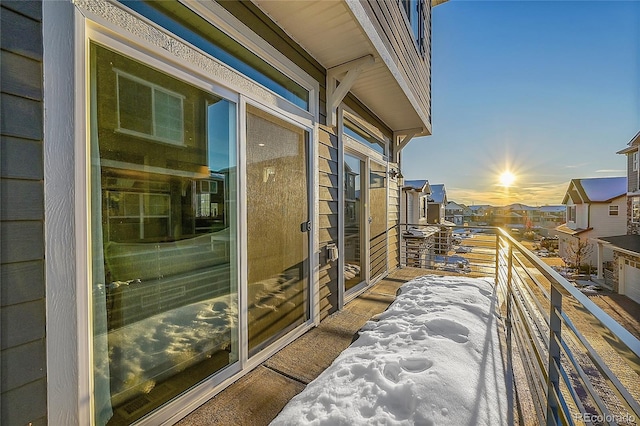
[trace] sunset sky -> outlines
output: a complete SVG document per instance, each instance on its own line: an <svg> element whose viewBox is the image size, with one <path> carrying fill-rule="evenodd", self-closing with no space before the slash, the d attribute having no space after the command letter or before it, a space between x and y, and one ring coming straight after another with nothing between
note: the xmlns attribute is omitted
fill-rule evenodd
<svg viewBox="0 0 640 426"><path fill-rule="evenodd" d="M406 179L428 179L431 184L445 184L449 200L461 203L502 205L519 202L531 205L560 204L571 178L626 176L625 156L617 154L640 129L640 1L487 1L451 0L433 9L432 34L432 110L433 136L413 139L402 153L402 172ZM509 188L500 183L500 176L506 169L514 175L515 180Z"/></svg>

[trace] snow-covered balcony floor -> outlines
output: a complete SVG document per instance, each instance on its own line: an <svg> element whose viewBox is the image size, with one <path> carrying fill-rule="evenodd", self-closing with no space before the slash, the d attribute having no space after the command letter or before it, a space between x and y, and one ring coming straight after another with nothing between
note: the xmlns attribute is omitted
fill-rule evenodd
<svg viewBox="0 0 640 426"><path fill-rule="evenodd" d="M510 425L504 366L501 354L496 301L492 282L484 279L455 276L427 275L404 284L399 295L387 310L365 324L358 339L337 358L331 366L288 403L272 425L299 425L310 424L341 425L367 424L402 425Z"/></svg>
<svg viewBox="0 0 640 426"><path fill-rule="evenodd" d="M418 425L439 424L513 424L512 401L501 349L503 336L496 312L496 299L490 281L454 275L450 276L436 275L415 279L430 271L414 268L404 268L393 273L312 330L288 346L180 422L179 425L248 424L254 425L269 424L280 412L275 424L414 424ZM353 334L362 329L360 337L352 344ZM396 300L396 290L408 281L400 294Z"/></svg>

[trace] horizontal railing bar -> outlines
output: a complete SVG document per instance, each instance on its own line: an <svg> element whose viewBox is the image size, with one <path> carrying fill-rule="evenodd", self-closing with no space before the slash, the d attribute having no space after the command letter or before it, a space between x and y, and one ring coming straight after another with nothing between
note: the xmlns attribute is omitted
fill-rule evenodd
<svg viewBox="0 0 640 426"><path fill-rule="evenodd" d="M542 293L544 297L546 300L550 300L550 295L547 291L542 285L537 278L532 275L529 271L529 267L524 264L523 260L516 256L517 253L513 255L517 262L526 273L527 276L533 280L537 287Z"/></svg>
<svg viewBox="0 0 640 426"><path fill-rule="evenodd" d="M523 317L524 313L516 306L518 308L516 311L518 321L517 321L515 326L520 335L527 345L529 350L526 352L535 355L535 366L537 366L537 370L542 377L542 383L544 384L546 393L547 373L544 367L544 360L547 355L540 345L539 338L532 334L533 330L527 325L527 321Z"/></svg>
<svg viewBox="0 0 640 426"><path fill-rule="evenodd" d="M567 374L565 369L563 367L560 372L564 382L567 388L576 407L580 413L586 413L586 410L583 405L581 400L575 389L575 387L571 385L571 381ZM574 424L573 419L571 419L571 423Z"/></svg>
<svg viewBox="0 0 640 426"><path fill-rule="evenodd" d="M549 316L546 311L541 305L537 297L531 294L531 290L523 282L522 285L516 289L521 299L521 303L529 313L537 328L543 337L545 344L548 345L548 341L547 334L549 326ZM542 316L542 323L541 325L538 316ZM531 301L533 301L535 308L531 307Z"/></svg>
<svg viewBox="0 0 640 426"><path fill-rule="evenodd" d="M569 409L561 393L557 393L553 387L551 387L551 392L550 396L557 405L557 406L563 408L558 410L558 414L561 422L564 425L573 424L572 420L569 415Z"/></svg>
<svg viewBox="0 0 640 426"><path fill-rule="evenodd" d="M593 348L586 338L579 332L573 323L563 311L558 315L563 319L563 323L573 332L573 334L585 348L587 354L601 373L613 384L616 390L629 406L636 416L640 417L640 405L630 394L625 387L602 359Z"/></svg>
<svg viewBox="0 0 640 426"><path fill-rule="evenodd" d="M540 424L543 424L544 414L546 411L545 407L546 405L545 396L547 391L546 388L546 380L544 381L539 380L541 375L534 375L536 367L536 363L532 360L529 352L525 351L521 355L523 358L524 364L528 364L528 369L525 365L525 373L527 380L529 390L532 397L536 396L533 401ZM515 333L515 336L518 341L518 346L525 349L526 341L520 333Z"/></svg>
<svg viewBox="0 0 640 426"><path fill-rule="evenodd" d="M590 380L575 358L572 354L570 349L564 340L561 342L559 341L560 346L562 347L566 357L573 366L575 371L578 375L581 383L585 387L588 394L595 404L599 414L601 414L605 417L611 417L611 414L603 401L593 387ZM562 376L566 378L565 382L571 393L575 394L574 387L566 374ZM577 396L573 399L579 406L582 413L586 413L586 411L580 400Z"/></svg>
<svg viewBox="0 0 640 426"><path fill-rule="evenodd" d="M530 274L527 268L523 266L528 278L532 280L534 285L542 294L543 300L550 301L551 299L549 294L538 280L534 276ZM534 295L532 286L528 285L523 285L527 290L536 301L537 306L541 306L539 297ZM521 274L516 274L520 280L522 284L526 284L526 282L523 278ZM546 312L546 309L540 309L540 312ZM547 315L546 319L548 324L549 320ZM516 271L518 270L514 268Z"/></svg>
<svg viewBox="0 0 640 426"><path fill-rule="evenodd" d="M571 424L583 422L571 415L577 410L586 415L588 409L609 420L613 406L609 398L615 398L615 409L640 415L640 404L632 397L630 389L621 384L634 378L616 376L611 369L618 369L608 365L608 352L597 352L591 345L590 328L585 329L588 335L583 335L572 321L573 315L584 315L588 322L598 322L605 333L613 355L629 364L621 365L623 373L637 366L633 357L640 357L640 341L567 280L503 229L486 226L472 227L418 224L402 224L398 226L401 243L397 250L401 266L412 266L476 276L492 275L495 281L494 292L499 298L500 314L507 327L524 369L524 378L528 383L538 420L546 425L548 415L553 416L552 422ZM409 226L435 232L425 237L406 238ZM559 297L552 310L551 293ZM554 318L553 333L549 322Z"/></svg>
<svg viewBox="0 0 640 426"><path fill-rule="evenodd" d="M637 356L640 357L640 341L618 323L616 322L599 307L586 296L572 285L556 271L534 255L530 255L526 252L526 248L512 238L509 241L517 247L519 252L529 260L549 279L550 283L569 293L575 299L592 315L604 326L610 330L615 336ZM499 229L498 231L506 235L506 231Z"/></svg>
<svg viewBox="0 0 640 426"><path fill-rule="evenodd" d="M549 343L545 339L547 334L542 332L537 328L533 328L527 320L528 312L521 304L515 303L514 305L519 318L526 330L528 338L532 341L536 349L536 353L540 355L541 359L547 356L547 354L541 346L541 342L545 344L545 350Z"/></svg>

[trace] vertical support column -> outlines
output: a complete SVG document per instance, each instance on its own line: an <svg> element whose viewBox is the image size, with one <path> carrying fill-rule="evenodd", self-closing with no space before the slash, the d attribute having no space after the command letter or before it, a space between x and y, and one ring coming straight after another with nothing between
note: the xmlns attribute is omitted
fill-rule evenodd
<svg viewBox="0 0 640 426"><path fill-rule="evenodd" d="M603 280L604 276L603 271L604 247L602 243L598 241L597 244L597 279Z"/></svg>
<svg viewBox="0 0 640 426"><path fill-rule="evenodd" d="M551 289L549 335L548 375L547 390L547 425L558 425L560 421L559 413L558 400L560 393L559 385L560 375L560 348L559 343L561 339L561 320L557 312L562 312L562 295L552 284Z"/></svg>

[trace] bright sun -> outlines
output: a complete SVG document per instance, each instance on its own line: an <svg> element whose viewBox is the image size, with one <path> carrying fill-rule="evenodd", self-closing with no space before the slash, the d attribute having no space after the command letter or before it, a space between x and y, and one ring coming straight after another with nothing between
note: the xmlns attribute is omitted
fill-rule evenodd
<svg viewBox="0 0 640 426"><path fill-rule="evenodd" d="M514 183L515 179L515 175L508 171L504 171L500 176L500 182L502 186L508 187L512 185Z"/></svg>

